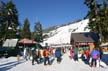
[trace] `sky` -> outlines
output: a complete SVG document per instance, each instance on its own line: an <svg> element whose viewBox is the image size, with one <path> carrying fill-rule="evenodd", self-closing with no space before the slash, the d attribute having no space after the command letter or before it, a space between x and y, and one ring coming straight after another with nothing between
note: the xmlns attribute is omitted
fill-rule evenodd
<svg viewBox="0 0 108 71"><path fill-rule="evenodd" d="M15 4L18 11L19 17L19 21L22 25L27 17L30 23L30 28L32 32L34 29L34 24L38 21L40 21L41 25L42 23L42 27L43 29L53 26L58 25L65 24L69 22L76 21L74 20L82 19L86 16L88 9L86 6L85 4L84 6L84 0L13 0L14 4ZM8 0L1 0L4 1L10 1Z"/></svg>

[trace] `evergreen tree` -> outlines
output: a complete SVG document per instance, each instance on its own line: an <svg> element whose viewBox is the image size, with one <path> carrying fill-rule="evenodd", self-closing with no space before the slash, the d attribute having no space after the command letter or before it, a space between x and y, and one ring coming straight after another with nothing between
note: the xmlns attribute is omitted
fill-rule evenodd
<svg viewBox="0 0 108 71"><path fill-rule="evenodd" d="M38 23L35 23L34 30L34 40L38 42L43 42L43 40L42 33L43 35L42 30L42 24L41 26L40 22L36 22Z"/></svg>
<svg viewBox="0 0 108 71"><path fill-rule="evenodd" d="M24 25L22 29L21 36L22 38L26 38L30 39L31 38L30 25L29 20L26 18L24 22Z"/></svg>
<svg viewBox="0 0 108 71"><path fill-rule="evenodd" d="M1 2L0 3L0 42L2 46L2 43L3 39L5 28L5 22L4 19L5 21L3 14L4 7L3 9L4 6L2 5L5 3Z"/></svg>
<svg viewBox="0 0 108 71"><path fill-rule="evenodd" d="M97 32L99 34L100 38L100 43L103 42L107 41L106 40L106 38L108 34L107 31L108 31L107 27L108 28L107 24L108 20L107 22L108 14L108 6L107 5L108 1L104 0L101 1L101 2L98 0L85 0L85 3L86 5L89 9L88 13L86 17L89 18L89 27L91 30L92 31Z"/></svg>
<svg viewBox="0 0 108 71"><path fill-rule="evenodd" d="M0 14L0 27L2 27L0 30L1 31L3 32L0 32L0 34L4 35L1 37L4 41L6 38L16 38L17 28L19 26L18 17L18 12L16 8L16 7L12 1L10 1L6 3L2 2L1 1ZM10 31L8 31L9 29ZM10 29L11 29L12 30L10 30Z"/></svg>
<svg viewBox="0 0 108 71"><path fill-rule="evenodd" d="M108 39L107 40L108 36L107 38L108 34L108 0L103 0L102 4L103 2L103 4L101 8L100 9L99 16L100 14L100 23L102 24L101 27L102 28L101 31L102 29L103 40L105 43Z"/></svg>

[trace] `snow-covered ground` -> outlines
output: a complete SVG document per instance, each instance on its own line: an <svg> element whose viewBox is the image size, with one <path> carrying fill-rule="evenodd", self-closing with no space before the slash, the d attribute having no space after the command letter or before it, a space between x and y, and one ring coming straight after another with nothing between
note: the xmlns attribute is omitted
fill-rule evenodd
<svg viewBox="0 0 108 71"><path fill-rule="evenodd" d="M19 61L19 65L16 59L16 57L11 57L6 59L4 58L0 59L0 71L108 71L108 67L104 65L105 66L101 67L92 68L85 64L80 60L76 62L74 60L70 61L68 53L67 53L65 54L64 54L62 58L63 58L61 63L59 65L56 61L55 59L53 63L51 64L53 65L50 65L44 66L42 62L42 64L37 64L33 65L32 66L31 61L26 61L21 58L20 63Z"/></svg>

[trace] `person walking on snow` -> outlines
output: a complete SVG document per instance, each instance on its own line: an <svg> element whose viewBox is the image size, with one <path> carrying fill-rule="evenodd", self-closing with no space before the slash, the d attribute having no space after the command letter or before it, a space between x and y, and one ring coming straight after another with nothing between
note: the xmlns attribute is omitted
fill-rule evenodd
<svg viewBox="0 0 108 71"><path fill-rule="evenodd" d="M87 51L86 49L84 53L85 57L85 63L88 64L89 64L90 56L90 52L88 48Z"/></svg>
<svg viewBox="0 0 108 71"><path fill-rule="evenodd" d="M46 64L47 60L49 65L50 65L49 56L49 52L48 48L45 48L43 52L44 60L44 65L48 65Z"/></svg>
<svg viewBox="0 0 108 71"><path fill-rule="evenodd" d="M96 67L97 65L97 60L101 61L99 59L100 54L98 48L94 48L91 53L90 55L92 59L91 63L91 67Z"/></svg>
<svg viewBox="0 0 108 71"><path fill-rule="evenodd" d="M23 55L24 59L28 60L27 59L27 48L24 48Z"/></svg>
<svg viewBox="0 0 108 71"><path fill-rule="evenodd" d="M69 53L70 55L69 56L72 61L73 55L73 51L71 47Z"/></svg>
<svg viewBox="0 0 108 71"><path fill-rule="evenodd" d="M32 50L32 58L33 56L32 61L32 65L34 65L34 61L38 62L36 63L39 64L37 52L35 48L33 49Z"/></svg>
<svg viewBox="0 0 108 71"><path fill-rule="evenodd" d="M55 56L57 59L58 64L60 61L61 63L61 58L62 54L61 53L61 49L59 48L57 48L55 52Z"/></svg>

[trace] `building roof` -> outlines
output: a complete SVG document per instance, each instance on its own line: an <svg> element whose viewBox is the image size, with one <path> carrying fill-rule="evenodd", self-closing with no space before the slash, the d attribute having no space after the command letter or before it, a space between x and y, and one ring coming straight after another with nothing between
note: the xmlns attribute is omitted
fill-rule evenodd
<svg viewBox="0 0 108 71"><path fill-rule="evenodd" d="M19 43L26 44L36 44L36 42L32 40L24 38L25 39L21 39L19 42Z"/></svg>
<svg viewBox="0 0 108 71"><path fill-rule="evenodd" d="M6 40L3 45L3 47L16 47L18 40L19 39L6 39Z"/></svg>
<svg viewBox="0 0 108 71"><path fill-rule="evenodd" d="M72 33L71 36L71 43L74 42L97 42L98 40L99 39L97 34L93 32L86 32L82 33Z"/></svg>

